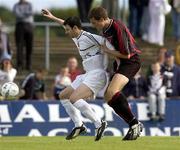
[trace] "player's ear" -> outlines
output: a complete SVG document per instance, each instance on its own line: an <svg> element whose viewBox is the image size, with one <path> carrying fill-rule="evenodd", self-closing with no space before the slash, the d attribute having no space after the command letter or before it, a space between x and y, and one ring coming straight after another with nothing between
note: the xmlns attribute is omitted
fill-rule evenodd
<svg viewBox="0 0 180 150"><path fill-rule="evenodd" d="M76 31L80 30L76 25L72 28L75 32Z"/></svg>
<svg viewBox="0 0 180 150"><path fill-rule="evenodd" d="M72 28L75 30L79 29L78 28L76 25Z"/></svg>

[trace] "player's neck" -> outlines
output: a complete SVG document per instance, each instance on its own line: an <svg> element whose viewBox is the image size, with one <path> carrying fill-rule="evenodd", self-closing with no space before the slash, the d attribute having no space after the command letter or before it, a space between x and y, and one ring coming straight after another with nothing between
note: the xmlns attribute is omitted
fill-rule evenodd
<svg viewBox="0 0 180 150"><path fill-rule="evenodd" d="M112 23L112 19L108 18L108 20L107 18L105 22L104 29L103 28L104 32L106 30L110 27Z"/></svg>
<svg viewBox="0 0 180 150"><path fill-rule="evenodd" d="M80 37L83 31L84 30L78 30L77 33L76 38Z"/></svg>

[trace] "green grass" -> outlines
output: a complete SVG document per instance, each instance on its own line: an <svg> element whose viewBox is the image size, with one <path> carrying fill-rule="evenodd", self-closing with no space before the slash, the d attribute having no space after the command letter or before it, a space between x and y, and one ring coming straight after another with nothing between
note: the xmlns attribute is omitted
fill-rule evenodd
<svg viewBox="0 0 180 150"><path fill-rule="evenodd" d="M83 137L78 137L77 139L69 141L65 140L64 137L0 137L0 150L178 150L180 149L179 144L180 146L180 137L140 137L138 140L134 141L121 141L121 137L105 137L101 140L98 142L94 142L94 137L93 137L81 136Z"/></svg>

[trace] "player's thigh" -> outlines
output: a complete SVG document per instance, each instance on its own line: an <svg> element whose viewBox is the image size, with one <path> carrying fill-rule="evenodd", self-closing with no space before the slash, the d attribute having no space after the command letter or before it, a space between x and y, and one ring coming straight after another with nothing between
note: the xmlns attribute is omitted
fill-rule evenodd
<svg viewBox="0 0 180 150"><path fill-rule="evenodd" d="M90 97L94 94L92 90L86 85L82 83L78 88L74 90L75 91L71 94L70 99L70 101L73 103L80 99L86 99Z"/></svg>
<svg viewBox="0 0 180 150"><path fill-rule="evenodd" d="M59 95L60 100L67 99L69 99L74 90L71 86L66 87L64 90L62 90Z"/></svg>
<svg viewBox="0 0 180 150"><path fill-rule="evenodd" d="M124 87L129 81L129 79L125 76L121 74L115 74L109 84L108 88L106 89L105 96L105 100L107 101L111 100L115 93L116 93L122 90Z"/></svg>

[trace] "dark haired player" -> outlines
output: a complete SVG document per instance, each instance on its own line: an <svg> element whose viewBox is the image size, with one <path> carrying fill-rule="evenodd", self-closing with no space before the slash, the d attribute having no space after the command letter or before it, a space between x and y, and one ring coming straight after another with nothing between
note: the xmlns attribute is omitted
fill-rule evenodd
<svg viewBox="0 0 180 150"><path fill-rule="evenodd" d="M98 141L102 136L105 129L107 125L106 121L101 121L100 119L85 100L90 97L97 94L106 84L107 81L104 61L105 56L101 50L101 45L105 42L110 49L114 49L111 44L102 37L82 30L80 19L77 17L68 17L65 21L52 15L51 12L46 9L42 11L43 15L57 22L64 27L65 33L71 37L76 45L82 58L83 62L83 67L86 72L85 74L77 76L77 77L70 86L64 89L59 95L61 102L65 108L67 112L75 124L75 128L72 131L65 139L72 139L76 137L83 132L87 130L86 129L78 114L76 110L77 108L84 115L94 123L97 130L96 136L95 137L95 141Z"/></svg>

